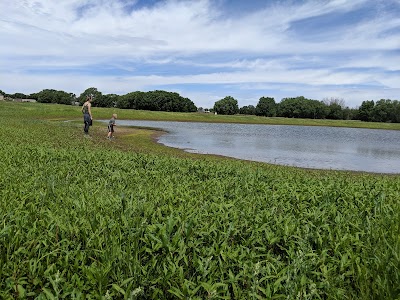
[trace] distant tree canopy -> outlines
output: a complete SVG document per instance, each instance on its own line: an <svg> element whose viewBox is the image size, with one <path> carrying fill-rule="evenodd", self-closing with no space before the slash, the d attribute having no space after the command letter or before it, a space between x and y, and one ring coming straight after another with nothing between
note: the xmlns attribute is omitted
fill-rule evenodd
<svg viewBox="0 0 400 300"><path fill-rule="evenodd" d="M239 109L239 113L241 114L252 115L256 115L256 107L255 107L252 105L247 105L249 106L244 106Z"/></svg>
<svg viewBox="0 0 400 300"><path fill-rule="evenodd" d="M43 103L52 103L65 104L69 105L74 101L76 96L72 93L68 93L64 91L59 91L51 89L45 89L40 92L33 95L33 98L37 100L38 102Z"/></svg>
<svg viewBox="0 0 400 300"><path fill-rule="evenodd" d="M376 102L376 103L372 100L363 101L358 111L358 115L359 119L363 121L378 122L387 122L400 123L400 103L398 100L382 99Z"/></svg>
<svg viewBox="0 0 400 300"><path fill-rule="evenodd" d="M15 99L24 99L29 98L29 96L23 93L13 93L15 94L6 95L9 97Z"/></svg>
<svg viewBox="0 0 400 300"><path fill-rule="evenodd" d="M368 101L363 101L359 109L359 117L361 121L368 121L372 119L372 109L373 109L375 104L373 100L370 101L366 100Z"/></svg>
<svg viewBox="0 0 400 300"><path fill-rule="evenodd" d="M230 96L215 102L214 107L210 109L199 109L199 111L209 111L227 115L239 114L255 115L269 117L274 116L292 118L333 119L349 119L373 122L387 122L400 123L400 102L397 100L385 99L381 99L377 101L371 100L363 101L359 108L350 108L345 106L343 99L335 98L326 98L321 101L306 98L302 96L291 98L283 98L278 104L273 97L261 97L255 108L253 105L244 106L239 109L237 100ZM77 97L75 94L53 89L45 89L39 92L28 95L21 93L8 94L0 89L0 95L3 95L7 100L12 99L23 99L30 98L42 103L53 103L71 105L78 101L81 106L86 100L87 96L93 95L93 106L98 107L117 107L123 109L131 109L160 111L183 112L196 112L197 108L193 102L189 99L181 96L177 93L158 90L146 92L137 91L128 93L124 95L108 94L104 95L94 87L89 87Z"/></svg>
<svg viewBox="0 0 400 300"><path fill-rule="evenodd" d="M352 109L345 107L343 99L333 98L327 99L327 98L322 101L308 99L302 96L292 98L283 98L280 103L276 103L273 97L261 97L255 109L255 114L259 116L273 117L275 116L293 118L334 119L357 119L358 115L358 109ZM250 108L254 106L249 106L240 107L239 114L254 114Z"/></svg>
<svg viewBox="0 0 400 300"><path fill-rule="evenodd" d="M275 102L275 99L270 97L261 97L256 107L256 115L260 116L271 117L275 117L277 112L277 106Z"/></svg>
<svg viewBox="0 0 400 300"><path fill-rule="evenodd" d="M196 112L197 108L193 102L189 99L181 96L177 93L173 92L169 92L160 90L155 91L143 92L138 91L129 93L123 96L119 96L116 100L116 106L120 108L134 109L141 110L161 111L182 112Z"/></svg>
<svg viewBox="0 0 400 300"><path fill-rule="evenodd" d="M0 92L5 96L13 99L24 98L30 98L35 99L39 102L44 103L54 103L70 105L77 101L81 105L85 102L88 96L93 96L93 101L92 103L94 107L115 107L127 109L133 109L161 111L186 112L196 112L197 108L193 102L189 99L181 96L177 93L158 90L147 92L139 92L139 91L120 96L115 94L103 94L94 87L88 88L77 97L75 94L51 89L46 89L28 96L20 93L9 95L1 91Z"/></svg>
<svg viewBox="0 0 400 300"><path fill-rule="evenodd" d="M97 99L95 98L96 105L100 107L116 107L116 105L120 96L116 94L107 94L103 95Z"/></svg>
<svg viewBox="0 0 400 300"><path fill-rule="evenodd" d="M103 95L100 91L97 90L97 88L92 87L87 89L82 93L80 95L77 99L80 105L82 105L86 100L88 96L92 96L93 98L92 105L95 107L115 107L119 96L115 94L107 94Z"/></svg>
<svg viewBox="0 0 400 300"><path fill-rule="evenodd" d="M345 105L343 99L335 98L325 98L324 100L323 98L323 102L327 107L326 114L326 118L329 119L346 119Z"/></svg>
<svg viewBox="0 0 400 300"><path fill-rule="evenodd" d="M228 96L216 102L215 103L213 108L215 112L219 114L228 115L233 115L239 113L238 101L232 97Z"/></svg>
<svg viewBox="0 0 400 300"><path fill-rule="evenodd" d="M298 97L292 98L285 98L279 103L277 115L281 117L296 118L302 118L321 119L326 117L327 113L327 107L322 101L307 99L302 96Z"/></svg>
<svg viewBox="0 0 400 300"><path fill-rule="evenodd" d="M399 100L382 99L376 102L372 100L363 101L359 108L350 108L345 106L343 99L333 98L327 98L322 101L310 99L300 96L292 98L283 98L280 103L275 103L274 98L268 97L261 97L255 109L255 114L259 116L273 117L274 116L290 118L301 118L347 120L357 120L373 122L387 122L400 123L400 104ZM239 111L240 114L254 114L254 106L243 106ZM217 102L215 103L221 106L221 103Z"/></svg>
<svg viewBox="0 0 400 300"><path fill-rule="evenodd" d="M91 87L89 88L88 88L82 93L80 95L77 99L81 106L84 103L89 95L93 97L92 105L95 106L104 107L101 105L103 102L102 96L103 97L102 93L97 90L97 88Z"/></svg>

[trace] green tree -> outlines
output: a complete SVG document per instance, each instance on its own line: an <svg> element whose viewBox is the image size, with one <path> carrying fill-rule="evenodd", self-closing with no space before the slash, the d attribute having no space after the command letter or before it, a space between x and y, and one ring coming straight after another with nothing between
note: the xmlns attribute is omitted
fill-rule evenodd
<svg viewBox="0 0 400 300"><path fill-rule="evenodd" d="M143 109L143 104L145 100L145 92L137 91L133 92L126 94L118 97L117 102L117 104L116 104L118 108L127 109Z"/></svg>
<svg viewBox="0 0 400 300"><path fill-rule="evenodd" d="M278 116L282 117L293 118L300 117L301 103L302 98L304 99L304 97L295 97L297 98L283 98L279 104Z"/></svg>
<svg viewBox="0 0 400 300"><path fill-rule="evenodd" d="M160 111L186 112L193 112L197 111L197 108L191 100L187 98L181 97L178 93L174 92L170 92L159 90L154 91L150 91L145 94L144 105L141 109Z"/></svg>
<svg viewBox="0 0 400 300"><path fill-rule="evenodd" d="M191 100L187 98L181 97L178 93L159 90L154 90L156 91L142 92L138 91L129 93L125 95L119 97L116 105L120 108L136 109L140 110L163 111L186 112L193 112L197 111L197 108Z"/></svg>
<svg viewBox="0 0 400 300"><path fill-rule="evenodd" d="M249 106L244 106L239 109L239 114L250 115L256 115L256 107L255 107L252 105L247 105Z"/></svg>
<svg viewBox="0 0 400 300"><path fill-rule="evenodd" d="M193 101L188 98L184 97L182 97L182 99L180 101L180 110L178 111L185 112L193 112L197 111L197 108Z"/></svg>
<svg viewBox="0 0 400 300"><path fill-rule="evenodd" d="M278 106L278 111L277 115L281 117L297 118L301 118L322 119L326 117L328 112L327 106L321 101L316 100L308 99L302 96L294 98L286 98L282 99Z"/></svg>
<svg viewBox="0 0 400 300"><path fill-rule="evenodd" d="M336 120L343 119L343 112L342 108L339 104L335 103L331 103L327 108L328 108L328 113L326 117L329 119L334 119Z"/></svg>
<svg viewBox="0 0 400 300"><path fill-rule="evenodd" d="M327 106L327 113L326 118L331 119L344 119L344 113L343 109L345 108L345 104L344 99L332 97L331 98L327 98L323 99L323 103Z"/></svg>
<svg viewBox="0 0 400 300"><path fill-rule="evenodd" d="M56 95L57 91L53 89L45 89L37 93L37 101L41 103L56 103Z"/></svg>
<svg viewBox="0 0 400 300"><path fill-rule="evenodd" d="M393 100L392 105L392 109L390 115L390 121L394 123L400 123L400 102L397 100Z"/></svg>
<svg viewBox="0 0 400 300"><path fill-rule="evenodd" d="M86 101L87 97L88 96L92 96L93 98L92 106L98 106L97 103L102 103L102 93L97 90L97 88L91 87L89 88L88 88L82 93L80 95L77 99L81 105Z"/></svg>
<svg viewBox="0 0 400 300"><path fill-rule="evenodd" d="M218 113L218 114L229 115L233 115L239 113L238 101L232 97L228 96L214 103L214 111Z"/></svg>
<svg viewBox="0 0 400 300"><path fill-rule="evenodd" d="M115 94L105 94L107 95L102 95L102 97L98 97L96 100L96 105L99 107L112 107L116 106L119 96Z"/></svg>
<svg viewBox="0 0 400 300"><path fill-rule="evenodd" d="M71 105L74 101L76 98L75 94L71 93L68 93L64 91L56 91L55 96L54 102L53 103L63 104L67 105Z"/></svg>
<svg viewBox="0 0 400 300"><path fill-rule="evenodd" d="M26 95L23 93L16 92L18 93L11 94L8 96L14 99L24 99L28 98L27 95Z"/></svg>
<svg viewBox="0 0 400 300"><path fill-rule="evenodd" d="M31 93L29 96L30 99L33 99L38 100L38 93Z"/></svg>
<svg viewBox="0 0 400 300"><path fill-rule="evenodd" d="M393 109L393 105L391 100L389 99L381 99L374 104L376 105L372 108L371 115L371 120L375 122L387 122L391 120L390 116Z"/></svg>
<svg viewBox="0 0 400 300"><path fill-rule="evenodd" d="M314 100L310 100L307 102L310 108L309 107L308 114L308 118L319 119L325 119L327 116L329 112L329 109L323 101Z"/></svg>
<svg viewBox="0 0 400 300"><path fill-rule="evenodd" d="M359 108L358 116L361 121L371 121L372 119L372 111L375 105L374 101L372 100L368 101L367 99L367 101L363 101L360 107Z"/></svg>
<svg viewBox="0 0 400 300"><path fill-rule="evenodd" d="M75 100L76 96L72 93L68 93L64 91L59 91L52 89L45 89L39 92L40 93L33 94L33 99L36 99L38 102L43 103L51 103L62 104L71 105Z"/></svg>
<svg viewBox="0 0 400 300"><path fill-rule="evenodd" d="M274 98L270 97L261 97L256 107L256 114L259 116L272 117L276 116L277 108L277 106Z"/></svg>
<svg viewBox="0 0 400 300"><path fill-rule="evenodd" d="M298 97L292 98L286 98L282 99L279 105L279 107L278 116L290 118L300 118L304 117L305 103L305 98L302 96Z"/></svg>
<svg viewBox="0 0 400 300"><path fill-rule="evenodd" d="M345 107L343 110L343 119L346 120L357 120L358 118L358 109L354 108Z"/></svg>

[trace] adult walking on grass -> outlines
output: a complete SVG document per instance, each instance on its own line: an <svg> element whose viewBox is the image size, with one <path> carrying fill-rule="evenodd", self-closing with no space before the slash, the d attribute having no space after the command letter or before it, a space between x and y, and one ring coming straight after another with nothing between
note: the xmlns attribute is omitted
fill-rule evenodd
<svg viewBox="0 0 400 300"><path fill-rule="evenodd" d="M85 136L89 136L89 128L92 124L92 120L93 120L92 116L91 109L92 96L87 96L86 102L84 103L82 107L82 111L84 118L84 132Z"/></svg>

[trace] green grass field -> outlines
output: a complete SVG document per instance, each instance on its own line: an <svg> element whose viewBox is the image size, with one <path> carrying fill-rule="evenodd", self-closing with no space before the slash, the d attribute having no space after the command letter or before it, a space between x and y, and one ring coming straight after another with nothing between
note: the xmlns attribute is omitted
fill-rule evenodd
<svg viewBox="0 0 400 300"><path fill-rule="evenodd" d="M309 170L242 161L215 156L195 155L153 143L155 131L142 129L116 128L116 141L107 142L105 125L97 123L91 128L92 139L83 138L81 108L60 105L28 104L0 102L0 117L2 121L0 160L0 299L317 299L400 299L400 175L386 175L333 171ZM123 119L149 119L191 121L246 122L295 122L299 125L328 125L330 121L291 120L250 117L134 111L93 108L93 114L96 119L108 119L114 111ZM349 122L371 128L399 129L397 124L377 124ZM345 126L346 122L332 122L337 126Z"/></svg>
<svg viewBox="0 0 400 300"><path fill-rule="evenodd" d="M396 130L400 130L400 123L392 123L364 122L356 120L340 120L308 119L284 118L276 117L270 118L247 115L215 115L211 113L189 113L163 112L131 110L112 108L94 108L93 112L95 119L109 119L112 113L117 113L120 119L137 120L183 121L200 122L205 122L261 124L292 125L315 126L322 126L345 127L379 129ZM22 109L34 112L39 104L41 108L38 117L48 119L52 118L61 120L78 118L80 121L80 108L75 106L71 106L52 104L11 103L9 102L3 102L0 106L12 108L16 105Z"/></svg>

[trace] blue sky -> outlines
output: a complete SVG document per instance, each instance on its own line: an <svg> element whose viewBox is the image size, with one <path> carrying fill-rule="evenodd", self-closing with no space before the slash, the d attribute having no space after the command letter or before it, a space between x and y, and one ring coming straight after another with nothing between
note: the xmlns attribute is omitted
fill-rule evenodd
<svg viewBox="0 0 400 300"><path fill-rule="evenodd" d="M0 90L9 93L22 92L27 94L47 89L55 89L80 94L88 87L95 87L104 94L113 93L122 95L136 90L147 91L158 89L177 92L193 101L198 107L211 108L215 102L227 96L236 98L240 106L257 104L260 97L274 97L278 103L282 98L301 96L319 100L341 98L348 107L358 107L364 100L395 99L400 100L400 0L263 0L63 0L15 0L0 2Z"/></svg>

